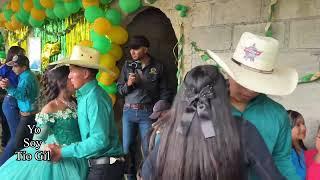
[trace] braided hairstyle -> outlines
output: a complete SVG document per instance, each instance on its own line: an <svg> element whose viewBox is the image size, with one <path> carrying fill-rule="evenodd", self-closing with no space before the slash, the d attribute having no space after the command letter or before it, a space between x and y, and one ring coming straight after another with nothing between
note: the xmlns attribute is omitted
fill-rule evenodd
<svg viewBox="0 0 320 180"><path fill-rule="evenodd" d="M43 97L44 103L45 104L46 104L56 98L59 94L61 90L66 89L67 85L67 82L69 71L70 73L69 68L68 66L56 66L52 65L54 66L49 66L42 77L41 81L40 82L42 87L41 90L41 96Z"/></svg>

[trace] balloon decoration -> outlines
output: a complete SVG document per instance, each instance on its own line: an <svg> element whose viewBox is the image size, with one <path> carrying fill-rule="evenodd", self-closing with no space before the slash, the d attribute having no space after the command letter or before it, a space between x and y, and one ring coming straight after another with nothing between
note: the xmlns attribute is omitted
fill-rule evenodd
<svg viewBox="0 0 320 180"><path fill-rule="evenodd" d="M49 61L49 57L53 54L61 53L63 54L70 53L70 48L76 44L93 48L97 50L101 53L100 65L108 70L99 72L97 79L100 85L110 96L114 104L116 97L117 89L114 81L119 77L120 71L115 63L122 58L123 52L120 46L126 43L128 39L128 33L126 29L121 26L122 20L122 14L128 14L137 11L142 5L142 0L51 0L8 0L0 9L0 26L11 32L18 32L27 27L32 30L34 34L41 38L41 42L60 42L61 49L55 53L51 52L48 47L56 43L48 43L42 46L45 50L43 61L45 62ZM119 8L109 8L112 2L117 3ZM77 23L88 24L88 26L84 26L77 29ZM76 17L80 15L86 19L80 22ZM68 34L72 34L72 38L68 38ZM3 55L0 47L0 57ZM53 59L57 59L55 55ZM22 41L25 41L25 36ZM1 46L1 38L0 43Z"/></svg>
<svg viewBox="0 0 320 180"><path fill-rule="evenodd" d="M5 49L5 42L2 34L0 31L0 59L5 59L6 58Z"/></svg>
<svg viewBox="0 0 320 180"><path fill-rule="evenodd" d="M119 6L123 12L124 11L126 13L132 13L138 10L141 6L141 0L119 0Z"/></svg>
<svg viewBox="0 0 320 180"><path fill-rule="evenodd" d="M105 16L112 24L113 25L120 25L122 20L122 16L120 12L115 9L111 9L113 8L109 9L106 12Z"/></svg>
<svg viewBox="0 0 320 180"><path fill-rule="evenodd" d="M113 43L121 45L127 42L128 38L128 34L126 30L123 27L119 26L113 26L108 32L106 35L107 35L109 39L110 38Z"/></svg>
<svg viewBox="0 0 320 180"><path fill-rule="evenodd" d="M91 47L93 46L93 42L89 40L84 40L79 43L80 46Z"/></svg>

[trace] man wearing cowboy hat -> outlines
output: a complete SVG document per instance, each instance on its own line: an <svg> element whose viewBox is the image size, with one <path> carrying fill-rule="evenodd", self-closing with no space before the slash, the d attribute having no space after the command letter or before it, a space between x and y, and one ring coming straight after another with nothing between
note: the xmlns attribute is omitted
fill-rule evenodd
<svg viewBox="0 0 320 180"><path fill-rule="evenodd" d="M63 60L56 63L57 64L70 64L70 71L69 78L74 87L77 91L76 93L78 105L78 120L82 141L61 148L56 145L50 145L49 147L53 153L52 158L53 161L57 161L61 158L66 158L71 157L82 158L84 157L88 159L89 171L88 179L92 180L97 179L120 180L123 178L124 160L121 156L123 155L122 146L119 140L118 133L115 123L111 99L108 95L98 84L97 80L95 79L98 69L109 71L99 66L100 53L96 50L91 48L79 46L74 46L70 59Z"/></svg>
<svg viewBox="0 0 320 180"><path fill-rule="evenodd" d="M148 52L150 43L146 37L142 36L133 36L129 42L130 54L133 61L126 61L125 65L123 66L122 71L117 84L119 94L125 97L125 103L123 113L123 144L124 152L130 158L130 162L128 172L128 180L135 180L136 178L135 158L136 140L137 133L139 130L144 157L146 157L148 150L148 141L145 137L151 128L152 121L149 117L152 113L152 109L155 103L159 100L165 100L171 103L172 96L171 92L168 90L167 81L164 70L164 66L151 57ZM133 64L137 64L141 61L142 67L134 66L138 68L132 68Z"/></svg>
<svg viewBox="0 0 320 180"><path fill-rule="evenodd" d="M297 85L298 77L296 70L289 68L279 68L275 67L276 60L279 48L279 44L277 40L269 37L264 37L245 32L242 35L234 53L232 59L221 60L216 54L209 50L207 52L216 62L229 76L231 102L233 115L241 117L248 120L255 125L262 136L272 156L275 163L280 171L287 179L292 180L299 179L290 158L291 146L291 132L288 117L285 108L268 97L264 94L275 95L287 95L293 92ZM249 179L258 179L251 171Z"/></svg>

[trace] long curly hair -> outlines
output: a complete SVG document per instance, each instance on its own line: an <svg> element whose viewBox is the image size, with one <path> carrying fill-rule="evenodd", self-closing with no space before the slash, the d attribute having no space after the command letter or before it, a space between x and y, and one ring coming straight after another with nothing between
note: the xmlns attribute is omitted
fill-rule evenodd
<svg viewBox="0 0 320 180"><path fill-rule="evenodd" d="M48 68L43 75L40 82L41 84L41 97L43 97L44 104L45 104L51 101L57 97L61 91L61 90L66 89L67 85L68 75L70 71L68 66L56 66L52 65L54 66L49 66Z"/></svg>

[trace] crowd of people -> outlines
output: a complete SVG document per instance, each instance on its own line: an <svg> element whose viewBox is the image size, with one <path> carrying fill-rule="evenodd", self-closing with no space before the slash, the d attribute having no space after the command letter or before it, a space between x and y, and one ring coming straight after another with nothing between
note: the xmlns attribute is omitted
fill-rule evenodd
<svg viewBox="0 0 320 180"><path fill-rule="evenodd" d="M29 61L21 47L14 46L9 49L5 64L0 67L0 87L6 91L2 106L3 113L2 122L4 151L0 157L0 178L5 179L78 179L135 180L139 179L146 180L259 180L320 180L320 125L315 140L315 149L308 149L303 142L307 133L303 115L293 110L287 110L280 104L271 99L266 95L286 95L292 93L297 86L298 75L295 69L276 67L279 45L278 41L270 37L263 37L245 31L241 37L231 59L222 59L211 50L206 52L218 65L203 65L192 68L186 75L176 94L168 85L165 67L149 53L150 42L143 36L133 36L128 45L131 57L124 65L117 83L118 92L124 99L122 122L122 139L119 135L110 97L98 84L96 77L98 71L109 71L99 65L100 53L92 48L77 45L73 48L71 57L52 63L42 75L40 83L29 67ZM140 151L140 145L142 154L142 165L138 165L137 155Z"/></svg>

